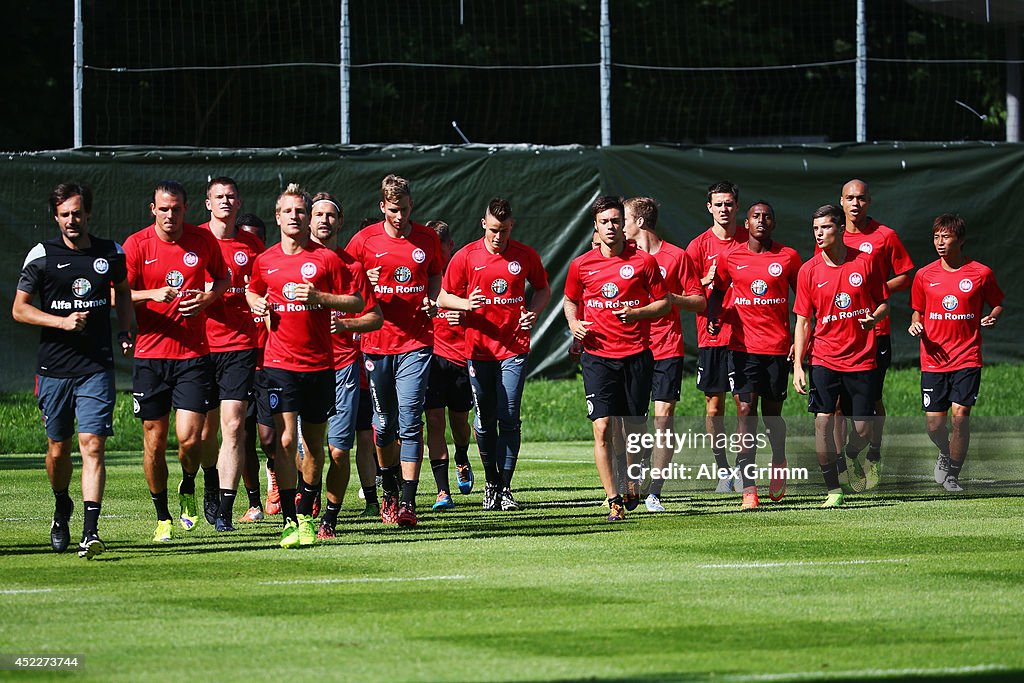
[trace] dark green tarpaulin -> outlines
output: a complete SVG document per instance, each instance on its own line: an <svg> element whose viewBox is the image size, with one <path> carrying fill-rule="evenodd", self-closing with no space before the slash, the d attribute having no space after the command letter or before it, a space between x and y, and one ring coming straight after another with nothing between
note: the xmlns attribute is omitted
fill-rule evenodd
<svg viewBox="0 0 1024 683"><path fill-rule="evenodd" d="M993 267L1007 296L1007 311L997 327L985 332L985 357L988 362L1018 361L1023 355L1015 337L1021 321L1013 299L1024 272L1018 265L1023 220L1015 200L1024 195L1024 146L997 143L875 144L753 147L721 146L537 147L524 145L447 147L377 146L239 150L149 149L123 148L4 155L0 160L0 276L5 283L1 305L9 312L21 263L32 245L57 233L45 200L56 182L75 180L92 185L96 196L91 226L95 234L120 240L152 221L147 209L155 183L168 177L182 181L190 191L189 222L205 221L204 189L209 176L230 175L238 181L245 209L268 221L272 241L276 241L272 202L287 183L298 182L312 192L328 190L343 200L345 219L343 243L364 218L379 219L379 180L390 172L401 174L412 181L415 220L444 219L452 225L459 246L480 236L480 218L493 195L510 199L517 222L513 237L537 248L549 272L555 296L535 335L532 374L557 377L573 371L565 353L569 342L559 300L569 261L589 246L592 225L587 206L601 193L654 196L661 204L661 226L666 237L682 246L710 224L704 196L709 183L728 178L740 185L742 208L757 199L771 200L777 212L777 239L796 248L805 258L811 254L810 213L822 203L838 203L841 186L854 176L869 182L874 201L870 214L897 230L918 267L935 259L930 229L935 214L957 210L968 220L968 254ZM0 391L24 390L32 386L38 331L14 323L6 312L0 325ZM894 353L897 364L916 363L917 343L903 333L909 320L906 292L894 296ZM693 317L686 316L687 348L693 348ZM119 387L129 386L122 366Z"/></svg>

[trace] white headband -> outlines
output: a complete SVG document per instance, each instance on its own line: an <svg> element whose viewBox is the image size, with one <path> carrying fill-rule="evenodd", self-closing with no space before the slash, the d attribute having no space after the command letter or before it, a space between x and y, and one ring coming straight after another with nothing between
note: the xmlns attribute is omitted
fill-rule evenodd
<svg viewBox="0 0 1024 683"><path fill-rule="evenodd" d="M318 204L324 202L329 203L334 206L340 216L342 213L340 206L333 201L328 199L321 199L314 202L311 208L312 212L312 207L314 207Z"/></svg>

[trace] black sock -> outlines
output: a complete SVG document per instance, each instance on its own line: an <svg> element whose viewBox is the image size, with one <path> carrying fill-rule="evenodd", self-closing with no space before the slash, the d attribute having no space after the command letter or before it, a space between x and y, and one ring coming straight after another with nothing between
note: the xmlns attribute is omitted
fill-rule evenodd
<svg viewBox="0 0 1024 683"><path fill-rule="evenodd" d="M167 491L165 490L158 493L151 493L151 497L157 514L158 520L162 521L171 520L172 518L169 511Z"/></svg>
<svg viewBox="0 0 1024 683"><path fill-rule="evenodd" d="M229 489L219 489L219 502L218 517L224 520L230 521L233 516L233 506L237 494L235 490Z"/></svg>
<svg viewBox="0 0 1024 683"><path fill-rule="evenodd" d="M450 493L449 476L449 462L447 458L442 460L437 460L431 461L431 468L436 485L439 493L443 492Z"/></svg>
<svg viewBox="0 0 1024 683"><path fill-rule="evenodd" d="M274 472L274 458L272 457L268 457L266 461L266 465L269 472Z"/></svg>
<svg viewBox="0 0 1024 683"><path fill-rule="evenodd" d="M179 493L186 494L195 494L195 480L198 472L189 473L185 471L183 466L182 471L182 481L179 488Z"/></svg>
<svg viewBox="0 0 1024 683"><path fill-rule="evenodd" d="M614 504L623 505L623 501L622 496L617 494L617 495L613 497L608 499L609 505Z"/></svg>
<svg viewBox="0 0 1024 683"><path fill-rule="evenodd" d="M220 488L219 483L219 476L215 465L211 467L202 467L204 478L204 489L208 492L215 492Z"/></svg>
<svg viewBox="0 0 1024 683"><path fill-rule="evenodd" d="M289 520L297 522L297 517L295 501L296 489L280 489L280 501L282 518L285 523Z"/></svg>
<svg viewBox="0 0 1024 683"><path fill-rule="evenodd" d="M756 485L754 479L748 476L749 472L748 465L755 465L755 457L754 453L744 452L738 454L736 458L736 465L740 470L741 477L744 489L745 488Z"/></svg>
<svg viewBox="0 0 1024 683"><path fill-rule="evenodd" d="M364 495L365 502L367 506L374 505L379 505L377 493L377 488L375 484L362 487Z"/></svg>
<svg viewBox="0 0 1024 683"><path fill-rule="evenodd" d="M98 519L100 515L101 507L100 503L93 501L84 501L84 513L83 538L88 535L97 533L98 529Z"/></svg>
<svg viewBox="0 0 1024 683"><path fill-rule="evenodd" d="M249 503L249 507L252 508L262 509L261 491L260 488L252 489L246 488L246 491Z"/></svg>
<svg viewBox="0 0 1024 683"><path fill-rule="evenodd" d="M322 489L320 485L313 486L307 483L301 476L298 485L298 490L301 495L298 503L296 512L303 515L312 516L315 499Z"/></svg>
<svg viewBox="0 0 1024 683"><path fill-rule="evenodd" d="M503 480L502 473L496 462L491 461L483 463L485 471L485 478L487 483L500 488L502 486Z"/></svg>
<svg viewBox="0 0 1024 683"><path fill-rule="evenodd" d="M851 459L855 459L859 456L860 449L855 449L849 444L847 444L845 451L847 457Z"/></svg>
<svg viewBox="0 0 1024 683"><path fill-rule="evenodd" d="M336 525L339 513L342 507L342 503L332 503L328 501L323 515L321 519L321 524L326 525L333 529Z"/></svg>
<svg viewBox="0 0 1024 683"><path fill-rule="evenodd" d="M725 448L713 448L712 450L716 465L719 470L724 469L729 469L729 464Z"/></svg>
<svg viewBox="0 0 1024 683"><path fill-rule="evenodd" d="M871 462L877 462L881 460L880 446L869 445L869 447L866 456L867 460Z"/></svg>
<svg viewBox="0 0 1024 683"><path fill-rule="evenodd" d="M837 472L837 475L841 474L847 471L847 464L845 458L841 454L837 454L834 462L834 466Z"/></svg>
<svg viewBox="0 0 1024 683"><path fill-rule="evenodd" d="M839 474L836 467L837 463L831 463L827 465L820 465L820 467L826 488L831 491L840 488L839 479Z"/></svg>
<svg viewBox="0 0 1024 683"><path fill-rule="evenodd" d="M412 481L405 481L403 484L402 496L401 501L404 504L408 504L415 507L415 501L418 485L418 481L414 480Z"/></svg>
<svg viewBox="0 0 1024 683"><path fill-rule="evenodd" d="M470 465L468 456L469 444L461 445L455 443L454 450L454 459L457 465L461 466Z"/></svg>
<svg viewBox="0 0 1024 683"><path fill-rule="evenodd" d="M502 473L502 484L503 488L507 489L511 489L511 484L514 473L514 469L510 470L504 470Z"/></svg>
<svg viewBox="0 0 1024 683"><path fill-rule="evenodd" d="M395 465L395 466L382 469L382 488L385 493L389 493L395 496L398 492L398 481L400 474L400 465Z"/></svg>
<svg viewBox="0 0 1024 683"><path fill-rule="evenodd" d="M73 502L69 495L69 490L66 488L60 491L54 490L55 502L55 512L65 519L69 518L73 510Z"/></svg>
<svg viewBox="0 0 1024 683"><path fill-rule="evenodd" d="M958 478L964 463L964 461L955 461L951 457L949 461L948 472L948 477Z"/></svg>

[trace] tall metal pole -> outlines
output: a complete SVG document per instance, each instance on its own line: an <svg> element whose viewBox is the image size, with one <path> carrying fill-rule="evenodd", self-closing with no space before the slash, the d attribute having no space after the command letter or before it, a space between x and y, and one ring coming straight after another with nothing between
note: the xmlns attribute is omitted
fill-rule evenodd
<svg viewBox="0 0 1024 683"><path fill-rule="evenodd" d="M1007 58L1007 78L1006 101L1007 112L1006 123L1006 142L1019 142L1021 129L1021 109L1020 105L1021 85L1020 44L1020 26L1011 24L1006 28Z"/></svg>
<svg viewBox="0 0 1024 683"><path fill-rule="evenodd" d="M856 39L856 142L867 142L867 60L866 19L865 0L857 0Z"/></svg>
<svg viewBox="0 0 1024 683"><path fill-rule="evenodd" d="M83 105L82 101L84 72L84 48L83 44L84 34L82 15L82 0L75 0L74 8L73 47L73 148L79 148L83 146L83 131L82 127Z"/></svg>
<svg viewBox="0 0 1024 683"><path fill-rule="evenodd" d="M601 0L600 35L600 98L601 120L601 146L611 146L611 28L609 12L609 0Z"/></svg>
<svg viewBox="0 0 1024 683"><path fill-rule="evenodd" d="M340 5L341 16L340 21L340 36L339 40L340 56L339 71L340 101L339 105L340 113L340 142L345 145L350 144L350 30L348 11L348 0L341 0Z"/></svg>

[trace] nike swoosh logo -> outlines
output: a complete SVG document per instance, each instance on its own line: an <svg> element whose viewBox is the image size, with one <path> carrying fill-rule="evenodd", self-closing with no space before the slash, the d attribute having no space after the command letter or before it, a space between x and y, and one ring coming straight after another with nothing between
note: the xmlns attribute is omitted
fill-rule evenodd
<svg viewBox="0 0 1024 683"><path fill-rule="evenodd" d="M709 260L718 258L717 257L717 254L715 255L710 255L705 258Z"/></svg>
<svg viewBox="0 0 1024 683"><path fill-rule="evenodd" d="M71 265L70 263L66 263L62 264L58 264L57 267L58 269L62 269L67 267Z"/></svg>
<svg viewBox="0 0 1024 683"><path fill-rule="evenodd" d="M741 270L746 268L750 266L747 265L744 265L740 266L736 266L735 269L737 270Z"/></svg>
<svg viewBox="0 0 1024 683"><path fill-rule="evenodd" d="M378 258L388 254L390 252L383 252L379 253L375 253L375 257Z"/></svg>
<svg viewBox="0 0 1024 683"><path fill-rule="evenodd" d="M593 275L598 273L598 271L588 271L587 274L589 275Z"/></svg>
<svg viewBox="0 0 1024 683"><path fill-rule="evenodd" d="M820 288L829 284L828 282L823 282L825 283L819 283L818 282L817 287Z"/></svg>
<svg viewBox="0 0 1024 683"><path fill-rule="evenodd" d="M144 263L147 265L151 264L159 260L157 259L159 258L156 258L152 259L145 259Z"/></svg>
<svg viewBox="0 0 1024 683"><path fill-rule="evenodd" d="M482 269L486 268L486 265L482 266L476 266L474 267L474 271L482 270Z"/></svg>
<svg viewBox="0 0 1024 683"><path fill-rule="evenodd" d="M350 383L345 384L345 389L350 389L354 388L355 384L354 382Z"/></svg>
<svg viewBox="0 0 1024 683"><path fill-rule="evenodd" d="M275 269L270 269L266 272L268 272L268 274L272 274L281 269L279 268L273 268Z"/></svg>
<svg viewBox="0 0 1024 683"><path fill-rule="evenodd" d="M881 355L885 355L889 352L887 350L883 350L878 353Z"/></svg>
<svg viewBox="0 0 1024 683"><path fill-rule="evenodd" d="M942 283L936 282L934 283L929 283L929 286L933 287L936 286L940 285Z"/></svg>

